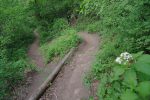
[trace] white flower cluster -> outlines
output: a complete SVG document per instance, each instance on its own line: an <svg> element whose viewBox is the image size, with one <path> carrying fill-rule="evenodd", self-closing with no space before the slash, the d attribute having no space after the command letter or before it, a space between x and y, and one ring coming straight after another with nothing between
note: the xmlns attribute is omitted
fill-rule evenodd
<svg viewBox="0 0 150 100"><path fill-rule="evenodd" d="M131 54L127 52L123 52L125 53L121 53L120 57L117 57L115 61L120 64L126 64L130 61L134 59L133 58Z"/></svg>

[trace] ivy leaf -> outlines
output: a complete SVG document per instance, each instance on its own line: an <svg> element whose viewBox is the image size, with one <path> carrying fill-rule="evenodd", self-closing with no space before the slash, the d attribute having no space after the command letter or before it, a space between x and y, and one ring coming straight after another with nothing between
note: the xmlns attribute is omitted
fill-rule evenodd
<svg viewBox="0 0 150 100"><path fill-rule="evenodd" d="M150 81L146 81L139 83L139 84L137 88L137 92L143 97L150 96Z"/></svg>
<svg viewBox="0 0 150 100"><path fill-rule="evenodd" d="M124 80L125 84L129 86L131 88L135 88L137 85L137 76L135 71L131 69L129 70L126 72L125 71Z"/></svg>
<svg viewBox="0 0 150 100"><path fill-rule="evenodd" d="M129 90L125 91L121 96L121 100L137 100L138 98L137 94Z"/></svg>
<svg viewBox="0 0 150 100"><path fill-rule="evenodd" d="M135 69L138 71L143 73L147 75L150 75L150 55L143 55L143 57L142 55L134 65Z"/></svg>

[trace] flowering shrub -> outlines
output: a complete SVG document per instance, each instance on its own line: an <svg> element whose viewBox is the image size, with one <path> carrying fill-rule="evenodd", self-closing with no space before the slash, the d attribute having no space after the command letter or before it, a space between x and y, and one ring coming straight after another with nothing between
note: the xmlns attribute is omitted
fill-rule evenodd
<svg viewBox="0 0 150 100"><path fill-rule="evenodd" d="M101 76L100 80L101 81L99 86L98 93L99 99L104 100L142 100L149 100L150 98L150 63L149 58L150 60L150 55L144 54L141 53L143 52L140 52L136 54L131 54L127 52L125 52L120 54L120 56L116 58L115 62L117 62L112 65L114 67L110 68L103 68L101 71L102 78Z"/></svg>
<svg viewBox="0 0 150 100"><path fill-rule="evenodd" d="M123 52L125 53L121 53L120 57L117 57L115 61L120 64L124 64L125 65L131 61L133 60L133 58L131 54L127 52Z"/></svg>

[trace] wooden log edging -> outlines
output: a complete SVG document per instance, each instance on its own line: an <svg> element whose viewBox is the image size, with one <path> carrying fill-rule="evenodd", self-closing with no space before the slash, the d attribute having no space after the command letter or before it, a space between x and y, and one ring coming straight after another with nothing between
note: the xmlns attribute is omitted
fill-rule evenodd
<svg viewBox="0 0 150 100"><path fill-rule="evenodd" d="M74 52L76 48L72 48L69 53L65 55L65 56L58 64L54 70L43 83L37 90L37 91L30 96L29 100L38 100L49 86L50 86L50 82L51 84L52 82L59 72L63 65L67 60Z"/></svg>

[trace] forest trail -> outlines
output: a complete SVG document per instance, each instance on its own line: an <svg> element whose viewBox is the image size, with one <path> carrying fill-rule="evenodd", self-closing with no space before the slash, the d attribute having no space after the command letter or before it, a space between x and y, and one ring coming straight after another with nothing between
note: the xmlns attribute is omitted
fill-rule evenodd
<svg viewBox="0 0 150 100"><path fill-rule="evenodd" d="M31 59L33 60L31 62L35 63L37 67L44 67L45 65L44 60L41 54L40 55L39 46L40 45L39 42L40 42L39 35L37 32L37 30L34 31L35 37L35 41L31 44L29 48L28 55L30 58Z"/></svg>
<svg viewBox="0 0 150 100"><path fill-rule="evenodd" d="M58 63L60 59L61 58L57 58L55 59L51 62L47 64L45 63L44 58L40 52L39 47L40 49L40 45L39 41L40 42L39 38L39 34L35 29L34 33L35 37L35 41L31 44L28 51L28 55L31 60L31 63L35 64L36 68L39 71L29 73L28 78L27 76L27 81L29 78L30 82L29 83L30 85L22 87L23 88L19 94L19 100L28 100L31 95L36 91L37 91L37 90L47 78L49 75L55 68L55 65L56 67ZM28 84L28 80L27 83L25 84Z"/></svg>
<svg viewBox="0 0 150 100"><path fill-rule="evenodd" d="M53 83L50 88L48 88L46 92L44 94L40 99L41 100L87 100L90 94L90 91L85 87L83 83L83 79L85 74L85 72L89 71L90 69L91 64L95 57L95 55L98 50L99 46L99 36L96 34L89 34L86 32L80 32L79 34L83 40L83 41L79 46L77 50L71 58L67 64L65 64L60 72Z"/></svg>

